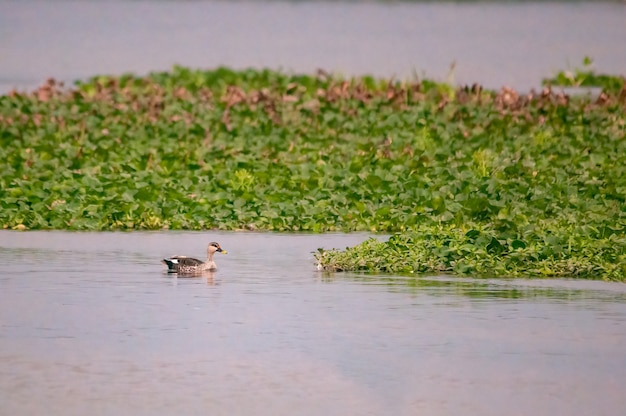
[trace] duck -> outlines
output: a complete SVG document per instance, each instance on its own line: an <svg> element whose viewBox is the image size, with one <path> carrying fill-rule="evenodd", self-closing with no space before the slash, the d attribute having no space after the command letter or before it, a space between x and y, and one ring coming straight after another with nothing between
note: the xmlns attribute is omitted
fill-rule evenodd
<svg viewBox="0 0 626 416"><path fill-rule="evenodd" d="M222 249L219 243L215 242L209 242L207 249L207 257L206 261L202 261L195 258L177 255L166 258L160 261L168 267L167 273L176 273L180 275L190 275L199 274L206 271L213 271L217 269L216 264L213 259L214 254L217 252L227 255L227 251Z"/></svg>

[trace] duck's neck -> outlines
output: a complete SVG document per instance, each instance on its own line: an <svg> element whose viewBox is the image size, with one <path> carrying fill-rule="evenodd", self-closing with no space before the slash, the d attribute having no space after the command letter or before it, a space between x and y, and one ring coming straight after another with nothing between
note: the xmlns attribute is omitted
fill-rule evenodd
<svg viewBox="0 0 626 416"><path fill-rule="evenodd" d="M215 263L213 260L214 252L207 252L207 259L204 264L203 267L204 270L206 270L210 271L215 269L216 268Z"/></svg>

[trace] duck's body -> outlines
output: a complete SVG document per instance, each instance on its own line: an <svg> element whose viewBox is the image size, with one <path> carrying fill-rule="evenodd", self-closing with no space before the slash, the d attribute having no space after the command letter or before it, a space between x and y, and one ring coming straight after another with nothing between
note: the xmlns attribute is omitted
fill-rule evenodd
<svg viewBox="0 0 626 416"><path fill-rule="evenodd" d="M207 260L203 261L193 258L185 256L173 256L163 259L162 263L168 267L168 273L176 273L180 275L195 275L200 274L206 271L212 271L216 270L216 265L213 259L214 252L219 252L225 254L228 252L222 249L217 242L210 242L207 248Z"/></svg>

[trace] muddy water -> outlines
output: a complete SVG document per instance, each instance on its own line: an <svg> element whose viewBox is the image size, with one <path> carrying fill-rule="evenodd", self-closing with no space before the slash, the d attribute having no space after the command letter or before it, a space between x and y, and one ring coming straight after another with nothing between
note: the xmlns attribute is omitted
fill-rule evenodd
<svg viewBox="0 0 626 416"><path fill-rule="evenodd" d="M623 74L626 62L623 44L626 37L626 2L400 2L240 1L90 1L0 0L0 94L13 88L32 88L48 77L70 80L106 73L117 74L130 71L142 74L154 70L165 70L176 64L206 68L222 65L234 67L266 67L301 72L312 72L319 68L351 75L368 73L381 76L407 78L414 74L463 83L480 82L493 89L506 85L522 89L540 86L541 78L562 70L580 66L585 55L595 58L597 71ZM447 77L453 63L452 79Z"/></svg>
<svg viewBox="0 0 626 416"><path fill-rule="evenodd" d="M0 240L0 414L46 415L208 415L254 414L259 415L413 415L417 414L512 415L520 414L621 415L626 409L626 285L602 282L563 280L484 280L437 277L410 278L346 274L326 275L315 272L311 252L318 247L344 247L361 241L365 235L295 235L243 233L121 233L1 232ZM164 275L159 258L176 253L202 256L208 240L217 240L230 253L216 258L219 269L212 277L177 279Z"/></svg>

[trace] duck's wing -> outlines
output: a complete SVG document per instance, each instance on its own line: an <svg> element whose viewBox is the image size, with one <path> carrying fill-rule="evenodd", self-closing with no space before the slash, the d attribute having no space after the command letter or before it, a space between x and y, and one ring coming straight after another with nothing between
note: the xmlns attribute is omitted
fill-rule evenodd
<svg viewBox="0 0 626 416"><path fill-rule="evenodd" d="M164 264L168 267L168 272L175 273L185 272L193 270L198 268L204 263L197 259L184 256L171 256L171 257L163 259L162 262Z"/></svg>
<svg viewBox="0 0 626 416"><path fill-rule="evenodd" d="M174 263L172 264L176 264L180 266L191 267L195 267L199 266L203 264L203 261L193 258L185 256L173 256L167 259Z"/></svg>

